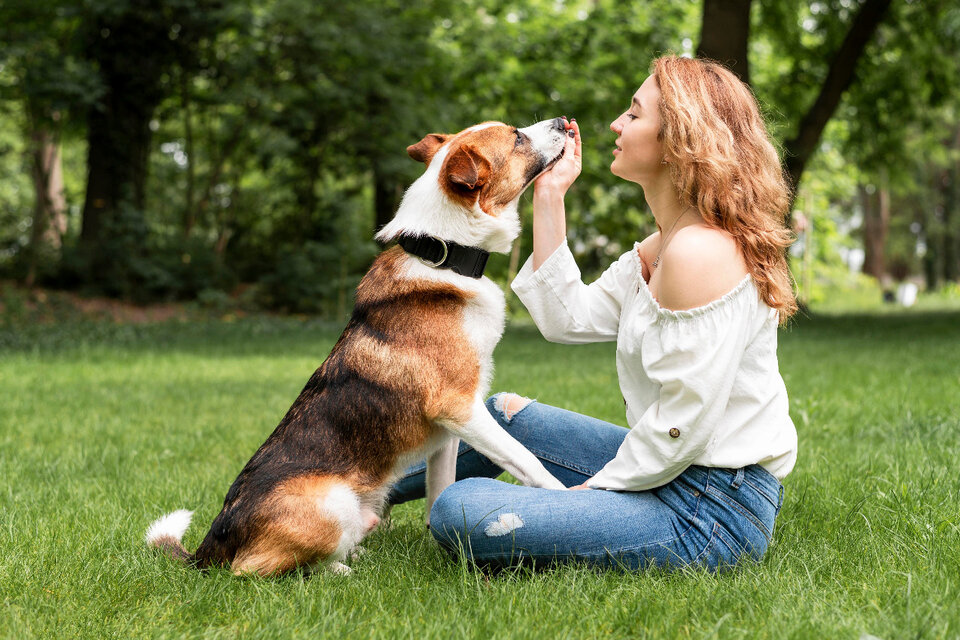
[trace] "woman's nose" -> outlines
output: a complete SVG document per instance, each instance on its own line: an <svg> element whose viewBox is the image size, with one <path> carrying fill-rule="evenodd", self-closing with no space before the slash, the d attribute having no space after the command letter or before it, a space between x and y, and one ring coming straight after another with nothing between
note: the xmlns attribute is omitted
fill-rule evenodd
<svg viewBox="0 0 960 640"><path fill-rule="evenodd" d="M621 130L619 122L621 120L618 118L610 124L610 130L619 135Z"/></svg>

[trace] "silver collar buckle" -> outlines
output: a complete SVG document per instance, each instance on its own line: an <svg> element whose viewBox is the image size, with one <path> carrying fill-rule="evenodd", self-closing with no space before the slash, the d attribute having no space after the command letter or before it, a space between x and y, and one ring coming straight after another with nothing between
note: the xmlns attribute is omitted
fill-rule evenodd
<svg viewBox="0 0 960 640"><path fill-rule="evenodd" d="M443 255L438 261L434 262L427 260L422 257L418 257L419 261L424 264L431 267L440 267L444 262L447 258L449 254L449 250L446 242L442 239L433 237L437 240L443 245Z"/></svg>

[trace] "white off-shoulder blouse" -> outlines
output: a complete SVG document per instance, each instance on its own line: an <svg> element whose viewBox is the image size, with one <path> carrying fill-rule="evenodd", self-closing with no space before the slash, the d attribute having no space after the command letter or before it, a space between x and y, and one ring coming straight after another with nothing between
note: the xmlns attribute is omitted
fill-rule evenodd
<svg viewBox="0 0 960 640"><path fill-rule="evenodd" d="M749 275L723 297L699 308L677 311L661 308L648 289L636 245L608 268L595 282L586 286L568 246L565 242L535 271L529 258L511 285L548 341L570 344L617 340L616 364L630 430L616 456L587 483L592 488L631 491L647 490L668 483L692 464L735 469L757 463L782 480L796 464L797 434L789 414L787 392L778 368L777 351L778 313L760 299L756 286Z"/></svg>

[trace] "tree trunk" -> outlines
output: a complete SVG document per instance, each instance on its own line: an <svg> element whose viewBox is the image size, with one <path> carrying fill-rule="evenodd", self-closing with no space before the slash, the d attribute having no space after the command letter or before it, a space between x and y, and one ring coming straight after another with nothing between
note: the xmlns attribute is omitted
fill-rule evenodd
<svg viewBox="0 0 960 640"><path fill-rule="evenodd" d="M946 282L957 282L960 275L960 227L960 179L960 156L946 173L946 182L943 186L944 190L943 197L944 208L943 213L943 277ZM956 154L960 150L960 127L958 127L951 145Z"/></svg>
<svg viewBox="0 0 960 640"><path fill-rule="evenodd" d="M926 206L921 208L921 213L923 233L923 240L925 244L925 250L922 261L927 291L935 291L939 286L939 281L941 273L940 251L942 234L939 227L937 203L930 203L934 206ZM931 177L928 186L928 193L938 194L936 177Z"/></svg>
<svg viewBox="0 0 960 640"><path fill-rule="evenodd" d="M180 84L181 102L183 109L185 140L185 152L187 159L187 182L186 186L183 228L184 237L188 239L197 220L197 213L195 205L195 176L196 174L190 97L189 76L186 71L180 69Z"/></svg>
<svg viewBox="0 0 960 640"><path fill-rule="evenodd" d="M826 77L814 103L800 121L796 136L785 142L787 173L795 192L805 167L818 145L825 126L834 113L843 94L853 82L858 61L891 4L891 0L866 0L855 17L839 49L835 52Z"/></svg>
<svg viewBox="0 0 960 640"><path fill-rule="evenodd" d="M746 83L750 84L748 53L750 15L752 0L704 0L700 41L696 53L697 57L706 57L722 63L735 73Z"/></svg>
<svg viewBox="0 0 960 640"><path fill-rule="evenodd" d="M922 260L922 264L927 290L932 291L936 290L939 286L938 252L934 243L929 243Z"/></svg>
<svg viewBox="0 0 960 640"><path fill-rule="evenodd" d="M68 227L67 216L67 205L63 175L61 147L58 140L52 150L51 162L49 169L48 195L47 200L50 206L48 221L49 223L44 238L48 245L56 249L60 249Z"/></svg>
<svg viewBox="0 0 960 640"><path fill-rule="evenodd" d="M888 234L890 217L889 192L884 185L871 192L862 185L858 187L863 213L863 238L865 255L862 272L875 278L885 285L887 278L887 273L884 249Z"/></svg>
<svg viewBox="0 0 960 640"><path fill-rule="evenodd" d="M953 192L953 184L946 184L944 198L942 244L942 277L945 282L956 282L958 278L958 254L956 224L954 215L956 196Z"/></svg>
<svg viewBox="0 0 960 640"><path fill-rule="evenodd" d="M151 2L147 0L129 0L115 7L91 6L83 21L84 56L97 67L104 94L87 113L88 175L80 239L80 246L86 258L85 273L79 274L89 283L95 283L122 295L136 293L137 284L129 268L144 249L147 233L144 217L146 179L151 138L150 119L166 93L161 80L178 61L188 42L189 30L183 30L175 42L170 38L170 24L182 24L188 13L180 14L177 4Z"/></svg>
<svg viewBox="0 0 960 640"><path fill-rule="evenodd" d="M45 128L41 127L33 130L30 135L31 145L31 171L35 195L35 203L31 234L27 251L27 271L24 284L31 288L35 282L40 259L44 252L59 250L62 244L62 238L66 231L66 203L63 191L62 167L59 143L56 134Z"/></svg>
<svg viewBox="0 0 960 640"><path fill-rule="evenodd" d="M215 217L217 226L218 233L214 248L214 253L222 265L224 258L227 246L234 233L235 221L235 211L239 207L240 197L240 184L241 172L237 171L234 175L231 184L231 204L229 208L219 208Z"/></svg>
<svg viewBox="0 0 960 640"><path fill-rule="evenodd" d="M155 105L129 99L124 82L111 83L108 95L104 97L102 108L92 108L88 115L88 177L80 242L95 251L105 238L105 232L112 233L108 228L118 217L122 208L124 215L141 215L144 207L147 160L151 138L149 123Z"/></svg>

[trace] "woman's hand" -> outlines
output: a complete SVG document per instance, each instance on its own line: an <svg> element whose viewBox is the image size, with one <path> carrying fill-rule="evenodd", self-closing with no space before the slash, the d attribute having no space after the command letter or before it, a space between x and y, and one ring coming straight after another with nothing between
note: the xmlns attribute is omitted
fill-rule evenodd
<svg viewBox="0 0 960 640"><path fill-rule="evenodd" d="M574 120L567 123L567 136L563 156L552 168L540 175L534 183L535 195L539 192L547 192L563 196L578 176L582 167L582 147L579 129L579 125Z"/></svg>
<svg viewBox="0 0 960 640"><path fill-rule="evenodd" d="M582 483L582 484L568 488L568 490L579 490L590 489L590 488L587 484L587 482Z"/></svg>
<svg viewBox="0 0 960 640"><path fill-rule="evenodd" d="M580 173L581 167L581 144L578 124L574 120L566 124L567 137L565 143L563 157L549 170L540 175L535 182L533 202L533 268L535 272L553 252L565 241L566 233L564 195Z"/></svg>

